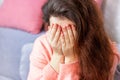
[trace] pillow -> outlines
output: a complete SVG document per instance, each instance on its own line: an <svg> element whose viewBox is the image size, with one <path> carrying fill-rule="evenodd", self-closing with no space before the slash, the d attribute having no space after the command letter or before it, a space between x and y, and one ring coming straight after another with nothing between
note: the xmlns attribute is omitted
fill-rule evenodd
<svg viewBox="0 0 120 80"><path fill-rule="evenodd" d="M20 63L20 68L19 69L21 80L27 80L28 75L29 71L29 66L30 60L29 62L29 57L33 47L33 43L29 43L25 44L22 48L21 52L22 52Z"/></svg>
<svg viewBox="0 0 120 80"><path fill-rule="evenodd" d="M105 29L108 35L111 39L113 41L120 45L120 5L120 0L106 0L104 4L103 10L104 20L105 25ZM119 45L119 50L120 48L120 47Z"/></svg>
<svg viewBox="0 0 120 80"><path fill-rule="evenodd" d="M41 8L47 0L2 0L2 5L0 7L0 26L1 26L18 29L26 31L34 34L39 33L42 26L42 12Z"/></svg>
<svg viewBox="0 0 120 80"><path fill-rule="evenodd" d="M2 5L3 1L4 0L0 0L0 7Z"/></svg>
<svg viewBox="0 0 120 80"><path fill-rule="evenodd" d="M118 66L117 64L116 72L115 73L114 80L120 80L120 63Z"/></svg>

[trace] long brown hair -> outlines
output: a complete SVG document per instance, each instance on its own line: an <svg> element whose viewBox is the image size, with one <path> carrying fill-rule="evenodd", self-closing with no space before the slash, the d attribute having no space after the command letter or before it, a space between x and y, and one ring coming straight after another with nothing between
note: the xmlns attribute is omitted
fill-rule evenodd
<svg viewBox="0 0 120 80"><path fill-rule="evenodd" d="M43 7L43 14L44 14L43 18L46 23L49 23L49 20L50 16L60 17L63 16L74 22L76 24L77 38L76 40L77 46L75 49L77 49L77 54L79 58L79 64L81 69L80 74L80 80L108 80L110 74L111 74L110 70L112 66L113 62L113 52L111 48L111 45L105 32L104 27L103 21L101 13L94 0L49 0Z"/></svg>

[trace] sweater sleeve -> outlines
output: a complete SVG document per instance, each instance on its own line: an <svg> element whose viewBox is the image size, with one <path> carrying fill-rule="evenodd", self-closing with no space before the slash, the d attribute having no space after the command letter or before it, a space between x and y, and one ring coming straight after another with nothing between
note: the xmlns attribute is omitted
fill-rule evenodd
<svg viewBox="0 0 120 80"><path fill-rule="evenodd" d="M58 78L58 80L79 80L79 70L80 72L79 68L80 70L78 61L75 62L67 64L60 64L60 70Z"/></svg>
<svg viewBox="0 0 120 80"><path fill-rule="evenodd" d="M49 64L49 62L46 56L44 55L45 53L48 54L48 52L46 50L45 46L42 45L39 39L36 39L34 44L33 47L32 54L31 52L30 59L30 70L28 75L28 79L26 80L56 80L58 74L57 73Z"/></svg>

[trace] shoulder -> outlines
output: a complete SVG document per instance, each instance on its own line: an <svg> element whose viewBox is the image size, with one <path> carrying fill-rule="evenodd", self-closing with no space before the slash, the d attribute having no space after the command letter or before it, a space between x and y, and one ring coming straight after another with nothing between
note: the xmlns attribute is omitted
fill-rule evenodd
<svg viewBox="0 0 120 80"><path fill-rule="evenodd" d="M46 33L40 36L35 39L34 43L35 47L36 45L40 48L46 48L50 47L50 45L47 39L47 34Z"/></svg>
<svg viewBox="0 0 120 80"><path fill-rule="evenodd" d="M43 51L45 47L42 46L47 45L45 43L46 41L45 34L44 34L40 36L35 39L33 46L32 53L37 53Z"/></svg>
<svg viewBox="0 0 120 80"><path fill-rule="evenodd" d="M46 41L46 34L44 34L40 36L35 39L35 42L39 42L37 43L42 42Z"/></svg>
<svg viewBox="0 0 120 80"><path fill-rule="evenodd" d="M36 39L34 42L32 50L30 55L30 59L31 65L35 66L40 68L41 66L42 64L42 66L46 64L50 61L51 55L49 54L51 54L50 50L50 46L48 46L48 44L46 40L46 34L44 34L42 35L37 38Z"/></svg>
<svg viewBox="0 0 120 80"><path fill-rule="evenodd" d="M36 52L40 55L44 55L48 60L50 58L52 54L52 50L50 45L47 39L47 37L46 33L42 35L37 38L36 39L33 46L33 51L35 55L36 53L34 52Z"/></svg>
<svg viewBox="0 0 120 80"><path fill-rule="evenodd" d="M42 35L41 35L35 39L34 44L34 45L38 45L42 47L48 45L46 46L50 46L47 44L49 44L47 40L47 38L46 33Z"/></svg>

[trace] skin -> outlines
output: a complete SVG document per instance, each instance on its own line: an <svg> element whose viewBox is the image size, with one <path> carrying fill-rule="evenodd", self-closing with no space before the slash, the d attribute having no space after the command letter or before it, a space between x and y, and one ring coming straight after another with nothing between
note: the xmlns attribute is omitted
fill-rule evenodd
<svg viewBox="0 0 120 80"><path fill-rule="evenodd" d="M68 63L66 64L71 63L77 61L77 58L75 54L77 54L74 51L75 44L74 44L76 36L76 31L74 25L73 27L74 23L66 18L62 17L52 17L54 16L50 17L50 24L47 35L47 39L49 42L52 48L53 52L52 58L51 59L50 64L56 71L57 72L59 73L59 64L62 63L66 63L64 64Z"/></svg>

